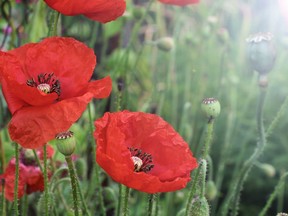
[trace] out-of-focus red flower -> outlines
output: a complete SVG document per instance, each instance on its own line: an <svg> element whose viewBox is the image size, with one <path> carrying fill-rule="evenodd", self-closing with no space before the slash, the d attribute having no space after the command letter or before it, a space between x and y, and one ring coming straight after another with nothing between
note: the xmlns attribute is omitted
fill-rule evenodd
<svg viewBox="0 0 288 216"><path fill-rule="evenodd" d="M18 198L21 198L25 193L28 194L39 191L44 191L44 178L42 173L40 169L37 164L32 152L32 150L21 149L19 165L19 170L18 193ZM16 162L15 158L12 158L9 163L5 170L4 174L0 175L0 179L5 179L5 198L10 201L13 201L14 195L15 169L16 170L15 162ZM51 158L53 154L52 151L55 152L51 146L47 146L47 149L50 149L50 153L47 153L47 158ZM37 154L41 152L41 150L37 150ZM1 184L0 186L0 193L1 191ZM40 163L42 160L40 157ZM43 154L43 150L42 152L41 154ZM26 192L25 190L26 187Z"/></svg>
<svg viewBox="0 0 288 216"><path fill-rule="evenodd" d="M199 3L200 0L158 0L161 2L165 4L175 5L180 6L186 6L186 5Z"/></svg>
<svg viewBox="0 0 288 216"><path fill-rule="evenodd" d="M90 1L84 0L44 0L50 7L59 12L65 15L71 16L78 15L83 15L93 20L100 21L98 22L105 23L114 20L121 16L125 12L126 4L124 0L88 0Z"/></svg>
<svg viewBox="0 0 288 216"><path fill-rule="evenodd" d="M174 191L184 188L190 179L190 171L197 167L197 162L190 150L188 145L174 129L170 125L157 115L135 112L124 111L115 113L107 113L95 122L96 130L94 134L97 142L97 148L96 157L99 164L114 180L127 186L144 192L151 193Z"/></svg>
<svg viewBox="0 0 288 216"><path fill-rule="evenodd" d="M286 0L278 0L278 3L281 14L285 20L288 25L288 1Z"/></svg>
<svg viewBox="0 0 288 216"><path fill-rule="evenodd" d="M9 132L11 139L18 143L25 148L38 148L42 146L50 140L54 139L56 134L68 130L73 123L78 120L86 108L87 104L94 98L104 98L110 95L112 84L110 77L95 81L90 81L96 62L96 57L92 49L80 42L72 38L51 37L46 39L39 43L31 43L8 52L0 52L0 75L3 93L12 114L12 118L9 125Z"/></svg>

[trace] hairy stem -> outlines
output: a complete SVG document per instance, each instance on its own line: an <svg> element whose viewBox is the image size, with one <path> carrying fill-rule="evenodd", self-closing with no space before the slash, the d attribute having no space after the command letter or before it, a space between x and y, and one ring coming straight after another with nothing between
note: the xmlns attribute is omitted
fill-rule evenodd
<svg viewBox="0 0 288 216"><path fill-rule="evenodd" d="M19 146L16 142L15 145L15 160L16 158L15 165L15 174L14 191L14 204L13 202L14 208L14 215L17 216L19 215L18 207L19 203L17 202L19 202L18 197L18 191L19 175Z"/></svg>
<svg viewBox="0 0 288 216"><path fill-rule="evenodd" d="M77 185L77 177L76 175L74 165L71 156L66 156L65 159L67 163L69 172L69 174L71 182L72 192L73 200L74 210L74 214L75 216L79 216L79 206L78 202Z"/></svg>

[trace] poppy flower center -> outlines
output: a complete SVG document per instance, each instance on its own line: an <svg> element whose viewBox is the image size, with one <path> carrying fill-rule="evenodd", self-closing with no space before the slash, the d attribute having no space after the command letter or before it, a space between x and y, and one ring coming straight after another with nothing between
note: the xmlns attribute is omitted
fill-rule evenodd
<svg viewBox="0 0 288 216"><path fill-rule="evenodd" d="M144 172L146 173L150 171L154 166L152 157L150 154L143 152L139 149L131 147L128 147L128 150L129 148L131 154L131 158L134 164L134 171L137 172Z"/></svg>
<svg viewBox="0 0 288 216"><path fill-rule="evenodd" d="M33 78L26 81L26 84L31 87L35 87L42 92L46 93L44 94L49 94L55 92L60 98L61 89L60 82L53 73L46 73L42 74L42 73L38 75L36 81Z"/></svg>

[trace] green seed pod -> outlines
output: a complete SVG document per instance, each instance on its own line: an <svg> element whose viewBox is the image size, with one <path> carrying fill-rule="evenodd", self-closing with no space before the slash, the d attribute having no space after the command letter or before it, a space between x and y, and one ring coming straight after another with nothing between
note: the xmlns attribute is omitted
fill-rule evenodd
<svg viewBox="0 0 288 216"><path fill-rule="evenodd" d="M157 47L161 50L167 52L171 50L174 46L174 42L173 38L169 37L164 37L162 38L157 41L156 42Z"/></svg>
<svg viewBox="0 0 288 216"><path fill-rule="evenodd" d="M218 100L214 98L207 98L202 101L201 108L203 112L207 117L207 118L212 119L216 118L220 113L221 109L220 104Z"/></svg>
<svg viewBox="0 0 288 216"><path fill-rule="evenodd" d="M268 33L259 33L251 36L245 40L249 43L248 52L248 60L252 69L256 71L260 74L266 74L271 71L274 66L275 61L276 57L276 51L274 46L272 42L271 41L273 37L272 33L266 32Z"/></svg>
<svg viewBox="0 0 288 216"><path fill-rule="evenodd" d="M205 197L199 198L201 197L196 197L198 198L194 198L192 207L190 213L187 215L192 216L208 216L210 215L209 210L209 205Z"/></svg>
<svg viewBox="0 0 288 216"><path fill-rule="evenodd" d="M57 141L56 143L58 151L62 153L63 155L68 156L72 155L75 150L76 144L75 137L74 139L73 132L69 131L65 132L63 132L56 135L56 139Z"/></svg>
<svg viewBox="0 0 288 216"><path fill-rule="evenodd" d="M208 180L205 186L207 188L205 189L206 195L205 193L206 198L210 201L213 201L216 197L217 193L217 189L215 184L214 182L210 180L209 182Z"/></svg>

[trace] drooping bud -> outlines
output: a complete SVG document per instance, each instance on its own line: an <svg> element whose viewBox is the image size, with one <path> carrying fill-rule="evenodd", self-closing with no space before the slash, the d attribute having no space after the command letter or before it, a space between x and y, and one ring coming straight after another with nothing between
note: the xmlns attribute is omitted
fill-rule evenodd
<svg viewBox="0 0 288 216"><path fill-rule="evenodd" d="M193 202L193 204L189 215L192 216L209 216L210 214L209 209L209 205L205 197L198 197L194 198L192 202Z"/></svg>
<svg viewBox="0 0 288 216"><path fill-rule="evenodd" d="M201 108L203 112L207 117L209 119L213 119L217 117L220 114L221 108L220 104L218 100L214 98L207 98L202 101Z"/></svg>
<svg viewBox="0 0 288 216"><path fill-rule="evenodd" d="M276 51L274 46L272 42L273 35L269 32L264 33L260 32L247 38L246 40L249 44L248 51L248 58L251 68L256 71L260 74L266 74L271 71L274 65L276 56Z"/></svg>
<svg viewBox="0 0 288 216"><path fill-rule="evenodd" d="M206 187L205 191L205 195L208 200L211 201L215 199L217 194L217 189L215 183L213 181L209 180L209 182L208 180L205 186Z"/></svg>
<svg viewBox="0 0 288 216"><path fill-rule="evenodd" d="M174 42L173 38L169 37L163 37L156 41L156 44L159 49L166 52L170 51L174 46Z"/></svg>
<svg viewBox="0 0 288 216"><path fill-rule="evenodd" d="M75 150L76 144L75 137L74 139L73 132L69 131L65 132L63 132L56 135L56 137L55 137L57 141L56 144L58 149L63 155L68 156L72 155Z"/></svg>
<svg viewBox="0 0 288 216"><path fill-rule="evenodd" d="M133 10L132 14L133 16L136 20L140 20L144 14L145 12L145 8L140 6L136 7L134 7Z"/></svg>
<svg viewBox="0 0 288 216"><path fill-rule="evenodd" d="M275 176L276 172L275 168L271 165L266 163L262 163L260 167L268 177L273 178Z"/></svg>

